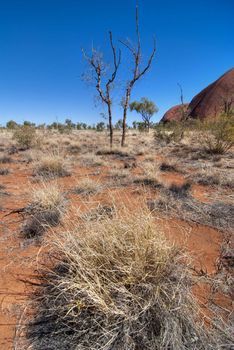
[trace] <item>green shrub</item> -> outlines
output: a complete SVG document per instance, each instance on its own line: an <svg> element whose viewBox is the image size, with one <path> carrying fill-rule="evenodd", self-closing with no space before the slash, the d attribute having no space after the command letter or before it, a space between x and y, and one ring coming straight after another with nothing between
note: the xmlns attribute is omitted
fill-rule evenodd
<svg viewBox="0 0 234 350"><path fill-rule="evenodd" d="M20 147L28 149L32 147L36 142L36 131L34 127L28 126L22 126L22 127L18 129L14 132L13 137L17 142Z"/></svg>
<svg viewBox="0 0 234 350"><path fill-rule="evenodd" d="M212 154L223 154L227 152L234 144L234 118L226 117L221 117L213 121L209 121L204 124L205 133L204 144L206 151Z"/></svg>

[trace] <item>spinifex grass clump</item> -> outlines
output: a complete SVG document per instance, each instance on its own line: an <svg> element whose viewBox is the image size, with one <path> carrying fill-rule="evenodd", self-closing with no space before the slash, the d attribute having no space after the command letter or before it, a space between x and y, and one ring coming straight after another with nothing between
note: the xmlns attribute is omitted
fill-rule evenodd
<svg viewBox="0 0 234 350"><path fill-rule="evenodd" d="M23 235L27 238L31 238L40 236L48 227L53 226L57 226L60 221L65 209L65 199L59 188L56 184L48 184L42 183L41 187L32 191L32 200L30 204L25 208L25 213L29 215L22 227L22 231Z"/></svg>
<svg viewBox="0 0 234 350"><path fill-rule="evenodd" d="M33 300L33 304L36 308L34 321L30 323L27 329L27 335L32 349L42 350L47 349L54 350L67 349L86 350L90 349L101 350L140 350L147 349L154 350L171 349L176 350L191 349L216 349L220 343L215 336L211 336L202 321L202 315L191 293L192 281L187 258L181 250L168 243L148 212L131 214L125 210L122 215L117 213L111 218L107 217L94 223L89 221L79 223L73 232L68 232L50 241L51 248L49 256L54 257L47 270L41 271L42 284Z"/></svg>
<svg viewBox="0 0 234 350"><path fill-rule="evenodd" d="M36 166L34 171L35 175L40 176L45 178L56 177L62 177L70 175L70 174L66 168L64 159L59 155L53 154L49 154L41 159Z"/></svg>
<svg viewBox="0 0 234 350"><path fill-rule="evenodd" d="M77 185L74 189L73 192L80 195L86 196L93 195L99 193L100 193L103 188L103 186L98 182L91 179L87 177L77 183Z"/></svg>

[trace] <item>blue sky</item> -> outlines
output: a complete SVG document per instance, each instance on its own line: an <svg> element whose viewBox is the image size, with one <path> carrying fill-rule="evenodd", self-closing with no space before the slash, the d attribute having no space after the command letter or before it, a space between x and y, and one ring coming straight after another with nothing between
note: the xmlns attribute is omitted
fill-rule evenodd
<svg viewBox="0 0 234 350"><path fill-rule="evenodd" d="M129 37L134 39L135 29L135 0L0 0L0 125L11 119L18 121L29 120L39 123L51 123L57 119L62 122L67 116L75 122L81 121L93 124L101 120L102 105L95 107L95 90L83 82L81 77L86 68L81 52L82 47L88 52L92 45L103 51L107 61L110 59L108 41L108 31L112 30L114 39L119 46L118 39ZM132 100L146 96L157 104L159 111L154 120L159 120L167 109L181 101L177 82L183 86L185 101L190 101L194 95L234 65L234 0L139 0L139 17L143 55L146 59L151 49L153 34L156 38L157 51L151 70L134 88ZM129 75L131 64L124 48L122 48L122 68L118 77L115 95L114 120L121 118L121 109L119 105L124 85L124 81ZM139 118L133 113L129 113L129 122Z"/></svg>

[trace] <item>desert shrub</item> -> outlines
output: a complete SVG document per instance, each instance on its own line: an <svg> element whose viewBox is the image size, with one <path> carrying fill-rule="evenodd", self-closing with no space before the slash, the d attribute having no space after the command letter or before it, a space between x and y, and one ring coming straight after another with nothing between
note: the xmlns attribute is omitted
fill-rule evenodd
<svg viewBox="0 0 234 350"><path fill-rule="evenodd" d="M33 306L37 308L33 315L34 319L29 323L26 332L30 347L39 350L48 348L52 350L74 349L117 350L143 349L154 350L170 349L179 350L209 350L219 349L232 344L232 339L223 322L222 327L214 328L211 319L207 328L203 322L203 313L192 294L192 286L194 282L188 258L183 251L167 241L162 233L158 231L158 226L148 212L137 212L133 214L126 211L121 215L117 213L114 217L94 222L85 221L71 232L67 232L50 240L50 256L55 258L48 263L48 270L44 266L40 273L42 283L33 298Z"/></svg>
<svg viewBox="0 0 234 350"><path fill-rule="evenodd" d="M227 152L234 144L234 118L221 117L211 122L205 122L204 125L205 131L205 135L203 143L206 151L212 154L223 154Z"/></svg>
<svg viewBox="0 0 234 350"><path fill-rule="evenodd" d="M129 155L129 153L121 150L119 149L101 149L96 152L96 155L113 155L121 158L128 157Z"/></svg>
<svg viewBox="0 0 234 350"><path fill-rule="evenodd" d="M60 221L60 212L56 210L49 210L47 211L39 212L32 216L27 219L22 226L21 230L21 234L26 238L40 238L40 237L46 230L49 227L58 225Z"/></svg>
<svg viewBox="0 0 234 350"><path fill-rule="evenodd" d="M0 163L5 164L13 162L11 161L13 160L9 157L5 155L4 154L1 158L0 156Z"/></svg>
<svg viewBox="0 0 234 350"><path fill-rule="evenodd" d="M33 189L31 196L31 203L25 208L25 212L28 216L28 217L22 226L21 231L25 238L37 238L41 236L47 228L53 226L57 226L59 223L65 210L66 201L57 184L50 184L42 183L41 187L37 189Z"/></svg>
<svg viewBox="0 0 234 350"><path fill-rule="evenodd" d="M160 170L164 172L177 172L178 170L174 164L171 164L166 162L162 162L160 166Z"/></svg>
<svg viewBox="0 0 234 350"><path fill-rule="evenodd" d="M65 204L65 200L64 196L59 187L57 184L50 184L42 183L40 188L33 189L31 193L31 203L29 207L33 210L34 213L39 211L54 210L56 209L62 212L63 212Z"/></svg>
<svg viewBox="0 0 234 350"><path fill-rule="evenodd" d="M184 184L180 185L175 184L171 184L169 188L169 192L174 196L182 198L185 197L187 197L191 188L191 183L189 182L185 182Z"/></svg>
<svg viewBox="0 0 234 350"><path fill-rule="evenodd" d="M106 217L111 218L113 218L115 211L115 207L113 206L107 205L103 205L99 204L96 208L91 209L82 215L82 220L89 221L94 221L106 219Z"/></svg>
<svg viewBox="0 0 234 350"><path fill-rule="evenodd" d="M99 193L103 189L103 185L89 178L82 179L84 180L79 181L75 188L73 190L74 193L85 196L92 195Z"/></svg>
<svg viewBox="0 0 234 350"><path fill-rule="evenodd" d="M163 190L157 200L148 200L148 206L151 211L160 211L161 215L165 215L166 219L170 215L188 221L190 221L209 226L222 230L224 230L232 232L234 228L234 205L227 203L223 202L203 203L196 199L191 196L187 190L183 191L179 190L174 188L173 191L169 190Z"/></svg>
<svg viewBox="0 0 234 350"><path fill-rule="evenodd" d="M234 179L233 172L223 171L219 171L215 170L212 168L206 168L200 172L196 174L191 174L190 179L191 177L191 181L197 182L199 184L205 186L210 186L226 188L234 188Z"/></svg>
<svg viewBox="0 0 234 350"><path fill-rule="evenodd" d="M143 174L139 175L136 176L133 181L136 185L137 184L148 186L155 189L158 188L162 187L162 186L159 180L159 171L158 164L146 162L145 162L143 163L142 163L141 167L143 171Z"/></svg>
<svg viewBox="0 0 234 350"><path fill-rule="evenodd" d="M179 142L183 139L185 130L182 123L177 122L175 123L171 123L167 126L160 125L160 124L155 128L154 137L157 142L159 142L158 141L162 143L169 144L173 142Z"/></svg>
<svg viewBox="0 0 234 350"><path fill-rule="evenodd" d="M49 177L62 177L70 175L67 169L66 168L64 160L60 155L55 154L51 154L42 158L37 164L35 169L34 174L39 176L51 178Z"/></svg>
<svg viewBox="0 0 234 350"><path fill-rule="evenodd" d="M0 168L0 175L5 176L3 175L8 175L10 173L9 169L5 168Z"/></svg>
<svg viewBox="0 0 234 350"><path fill-rule="evenodd" d="M68 146L67 150L69 154L75 155L81 153L82 149L80 145L75 144L71 144L73 145Z"/></svg>
<svg viewBox="0 0 234 350"><path fill-rule="evenodd" d="M27 149L31 147L35 144L36 140L36 131L34 127L28 126L23 126L19 128L14 132L13 137L17 142L19 146L25 149Z"/></svg>

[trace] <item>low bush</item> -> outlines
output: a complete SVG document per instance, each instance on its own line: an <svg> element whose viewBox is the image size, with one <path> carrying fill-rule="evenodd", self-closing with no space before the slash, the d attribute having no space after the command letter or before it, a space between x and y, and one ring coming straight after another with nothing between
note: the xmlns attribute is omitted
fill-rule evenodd
<svg viewBox="0 0 234 350"><path fill-rule="evenodd" d="M157 142L159 142L158 141L162 143L169 144L173 142L179 142L183 139L185 130L182 123L176 122L178 123L170 123L170 125L166 126L160 125L160 124L155 128L154 137Z"/></svg>
<svg viewBox="0 0 234 350"><path fill-rule="evenodd" d="M21 127L16 129L16 130L13 135L13 137L17 142L20 147L24 149L28 149L33 146L36 142L36 130L34 127L28 126L23 126Z"/></svg>
<svg viewBox="0 0 234 350"><path fill-rule="evenodd" d="M234 117L220 117L213 121L204 123L205 131L205 135L203 143L205 148L208 153L215 154L223 154L227 152L234 144Z"/></svg>

